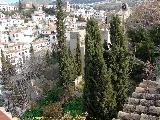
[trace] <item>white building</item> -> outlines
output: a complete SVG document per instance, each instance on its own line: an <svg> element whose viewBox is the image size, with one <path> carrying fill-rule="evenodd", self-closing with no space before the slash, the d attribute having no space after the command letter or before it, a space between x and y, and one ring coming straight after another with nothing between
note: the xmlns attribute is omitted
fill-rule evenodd
<svg viewBox="0 0 160 120"><path fill-rule="evenodd" d="M34 51L37 52L48 49L52 46L51 45L48 40L42 39L38 39L40 40L37 40L33 42L32 43Z"/></svg>
<svg viewBox="0 0 160 120"><path fill-rule="evenodd" d="M16 66L14 67L16 67L21 63L23 64L24 63L30 58L29 47L30 49L30 44L22 43L18 42L20 43L0 43L0 49L2 49L4 53L5 57L9 59L11 64ZM0 63L0 70L1 68L1 61Z"/></svg>
<svg viewBox="0 0 160 120"><path fill-rule="evenodd" d="M35 11L33 15L32 13L32 20L37 23L39 23L39 21L45 20L45 18L46 14L41 10L37 11Z"/></svg>
<svg viewBox="0 0 160 120"><path fill-rule="evenodd" d="M18 42L31 43L35 38L34 33L31 27L29 27L25 29L15 29L11 31L9 31L9 36L12 42Z"/></svg>
<svg viewBox="0 0 160 120"><path fill-rule="evenodd" d="M97 20L100 21L104 21L105 19L105 11L102 10L94 12L93 16L91 17L93 17Z"/></svg>
<svg viewBox="0 0 160 120"><path fill-rule="evenodd" d="M17 11L18 9L16 6L5 3L0 3L0 10L3 11Z"/></svg>
<svg viewBox="0 0 160 120"><path fill-rule="evenodd" d="M0 19L3 19L7 16L1 12L0 13Z"/></svg>

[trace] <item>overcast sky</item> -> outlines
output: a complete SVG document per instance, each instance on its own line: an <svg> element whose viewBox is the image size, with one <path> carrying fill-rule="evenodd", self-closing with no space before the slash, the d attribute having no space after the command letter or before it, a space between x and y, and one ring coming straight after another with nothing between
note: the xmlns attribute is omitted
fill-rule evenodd
<svg viewBox="0 0 160 120"><path fill-rule="evenodd" d="M8 2L10 3L14 2L14 3L19 1L17 0L0 0L0 2Z"/></svg>

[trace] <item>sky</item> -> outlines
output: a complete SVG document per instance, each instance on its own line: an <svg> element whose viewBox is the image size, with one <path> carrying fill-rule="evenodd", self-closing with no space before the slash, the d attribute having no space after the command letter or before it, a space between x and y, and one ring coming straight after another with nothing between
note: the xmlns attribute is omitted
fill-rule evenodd
<svg viewBox="0 0 160 120"><path fill-rule="evenodd" d="M4 2L13 3L17 2L19 0L0 0L0 2Z"/></svg>

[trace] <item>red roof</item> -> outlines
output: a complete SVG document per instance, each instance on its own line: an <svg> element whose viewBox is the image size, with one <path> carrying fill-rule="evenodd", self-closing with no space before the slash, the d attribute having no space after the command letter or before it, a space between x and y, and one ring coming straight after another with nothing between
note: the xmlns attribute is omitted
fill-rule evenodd
<svg viewBox="0 0 160 120"><path fill-rule="evenodd" d="M12 120L10 118L1 111L0 112L0 120Z"/></svg>

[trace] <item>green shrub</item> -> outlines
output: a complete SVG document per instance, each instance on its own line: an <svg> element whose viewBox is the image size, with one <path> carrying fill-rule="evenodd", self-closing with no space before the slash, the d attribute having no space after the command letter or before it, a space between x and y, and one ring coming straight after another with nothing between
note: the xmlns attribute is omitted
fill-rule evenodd
<svg viewBox="0 0 160 120"><path fill-rule="evenodd" d="M79 115L80 115L85 112L84 106L83 103L83 99L80 97L74 97L70 99L69 98L68 102L66 102L63 106L63 111L64 113L68 113L68 111L71 115L71 116L75 117Z"/></svg>
<svg viewBox="0 0 160 120"><path fill-rule="evenodd" d="M26 111L25 112L22 117L23 120L28 120L29 119L36 120L35 117L40 117L42 115L42 111L40 109L36 108L32 108Z"/></svg>
<svg viewBox="0 0 160 120"><path fill-rule="evenodd" d="M51 90L50 90L45 97L37 101L37 106L41 107L48 104L59 100L62 95L63 91L63 89L61 88L55 88Z"/></svg>

